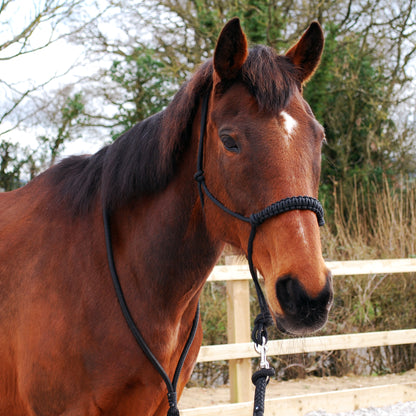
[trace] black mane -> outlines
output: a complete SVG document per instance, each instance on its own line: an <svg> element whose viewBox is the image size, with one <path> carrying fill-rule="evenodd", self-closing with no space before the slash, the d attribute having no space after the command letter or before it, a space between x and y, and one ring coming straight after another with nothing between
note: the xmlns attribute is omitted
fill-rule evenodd
<svg viewBox="0 0 416 416"><path fill-rule="evenodd" d="M92 156L75 156L67 158L52 168L50 177L57 189L56 195L62 203L71 208L76 216L89 211L99 195L109 209L114 209L133 198L163 190L174 175L183 154L189 145L193 120L201 99L212 87L213 64L209 59L194 75L188 82L184 84L166 109L139 123L121 136L112 144L105 147ZM256 46L250 52L237 81L243 82L258 102L262 110L277 113L286 106L295 88L300 88L295 67L284 56L278 56L270 47ZM227 90L227 85L223 85L222 91Z"/></svg>

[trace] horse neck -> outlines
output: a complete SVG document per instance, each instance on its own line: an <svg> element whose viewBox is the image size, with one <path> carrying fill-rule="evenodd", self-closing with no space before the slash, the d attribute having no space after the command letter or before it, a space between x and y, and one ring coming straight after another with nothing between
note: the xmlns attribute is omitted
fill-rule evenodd
<svg viewBox="0 0 416 416"><path fill-rule="evenodd" d="M193 140L194 143L185 155L178 173L164 191L132 202L116 212L113 219L113 242L115 259L122 283L126 289L127 297L141 309L147 308L161 315L165 320L167 316L180 316L188 308L195 308L204 283L222 250L224 243L214 240L209 234L198 196L196 183L193 178L196 164L196 154L197 140Z"/></svg>

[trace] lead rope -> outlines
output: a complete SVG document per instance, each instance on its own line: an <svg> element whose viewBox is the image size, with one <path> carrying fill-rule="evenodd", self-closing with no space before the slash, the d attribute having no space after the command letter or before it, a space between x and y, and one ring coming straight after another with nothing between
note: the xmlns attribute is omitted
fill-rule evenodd
<svg viewBox="0 0 416 416"><path fill-rule="evenodd" d="M260 354L260 369L255 372L252 376L252 382L255 386L255 390L253 412L253 416L264 416L266 388L271 377L275 376L275 371L273 367L272 368L267 360L267 348L268 337L267 328L273 324L273 320L269 310L258 280L257 271L254 266L252 260L253 244L258 224L252 216L252 226L248 246L248 260L250 272L255 286L260 307L260 312L255 319L254 326L251 336L253 341L256 352Z"/></svg>
<svg viewBox="0 0 416 416"><path fill-rule="evenodd" d="M172 382L166 372L148 346L136 325L128 307L124 296L116 269L113 254L110 227L110 217L108 212L104 207L103 212L104 227L106 247L109 267L114 287L123 315L134 338L148 359L159 373L166 385L168 393L167 394L169 405L167 416L181 416L177 404L177 383L186 358L196 334L199 320L199 303L198 303L194 319L192 325L190 333L177 365Z"/></svg>
<svg viewBox="0 0 416 416"><path fill-rule="evenodd" d="M256 290L260 308L260 313L255 319L252 334L252 338L256 350L260 355L260 369L253 374L252 381L255 386L255 391L253 416L263 416L266 387L271 377L275 375L275 371L269 364L267 360L267 344L268 338L267 327L273 325L273 319L271 315L261 288L258 279L257 271L254 266L252 258L253 252L253 245L257 229L263 222L272 217L293 210L308 210L312 211L316 214L319 226L324 225L324 212L322 206L318 200L312 197L304 196L289 197L276 202L268 206L264 209L247 217L229 209L211 194L206 185L203 167L203 144L207 118L209 95L207 94L203 99L201 113L201 122L197 161L197 171L194 177L198 184L198 189L202 207L204 207L204 193L215 205L228 214L251 225L251 229L248 242L247 257L250 271Z"/></svg>
<svg viewBox="0 0 416 416"><path fill-rule="evenodd" d="M255 286L260 308L260 312L254 320L254 327L251 336L254 343L254 348L260 355L260 369L255 372L252 376L252 382L255 387L254 403L253 412L253 416L264 416L266 388L271 377L275 375L275 369L269 365L267 358L267 345L268 337L267 328L273 324L273 320L268 308L265 298L260 286L258 279L257 271L254 266L252 259L254 239L259 222L253 215L250 217L251 223L251 231L248 244L248 260L250 272Z"/></svg>

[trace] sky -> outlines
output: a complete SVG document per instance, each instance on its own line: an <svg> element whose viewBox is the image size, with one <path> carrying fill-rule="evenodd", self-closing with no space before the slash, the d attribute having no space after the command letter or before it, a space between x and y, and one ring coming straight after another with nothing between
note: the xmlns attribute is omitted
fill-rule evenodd
<svg viewBox="0 0 416 416"><path fill-rule="evenodd" d="M81 48L70 45L64 41L60 41L43 50L26 55L1 64L2 79L15 86L21 91L34 85L39 85L55 76L63 75L83 54ZM34 126L18 129L6 136L19 143L23 146L37 146L35 137L41 132ZM57 88L61 85L64 85L71 80L71 75L67 75L48 85L48 88ZM4 126L0 126L1 130L6 129L14 123L10 122L5 122ZM79 147L80 143L68 143L68 150L72 149L75 145ZM4 90L0 92L8 96L11 93Z"/></svg>
<svg viewBox="0 0 416 416"><path fill-rule="evenodd" d="M48 84L45 89L56 89L68 84L76 79L82 69L78 68L68 74L64 75L70 68L82 60L85 52L83 46L71 44L63 40L59 40L44 49L8 60L1 59L12 54L18 49L10 47L0 52L0 78L19 91L24 91L33 86L42 84L54 77L59 77L54 81ZM0 13L0 45L14 36L32 17L36 9L44 0L18 0L11 3L7 13ZM29 146L33 148L37 147L36 137L42 134L41 130L35 126L27 126L17 129L6 135L0 136L0 140L5 139L13 141L24 147ZM85 153L92 153L102 146L102 142L80 139L67 144L63 155ZM44 22L33 34L30 38L31 42L34 46L43 44L48 40L50 33L49 22ZM0 83L0 106L3 106L13 98L11 90ZM0 131L6 131L13 123L13 119L6 119L0 126Z"/></svg>

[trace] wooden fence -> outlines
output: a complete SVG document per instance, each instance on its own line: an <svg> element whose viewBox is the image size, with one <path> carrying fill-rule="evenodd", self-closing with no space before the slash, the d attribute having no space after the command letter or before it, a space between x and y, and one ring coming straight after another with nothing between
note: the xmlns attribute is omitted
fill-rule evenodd
<svg viewBox="0 0 416 416"><path fill-rule="evenodd" d="M230 400L231 404L192 409L186 409L181 412L184 416L234 416L252 415L252 401L253 393L251 383L251 358L258 357L250 340L249 282L251 278L247 265L228 264L224 266L216 266L208 281L227 281L227 290L228 344L201 347L197 362L229 360L230 372ZM388 405L401 401L416 401L416 380L410 383L366 388L273 399L266 400L266 416L280 415L283 408L285 415L302 416L306 413L319 408L329 411L348 411L363 407ZM301 342L291 339L269 341L268 356L281 355L393 345L411 344L416 343L416 329L338 335L302 338ZM411 273L416 273L416 259L391 259L384 260L333 262L326 263L334 276L345 275L365 275Z"/></svg>

